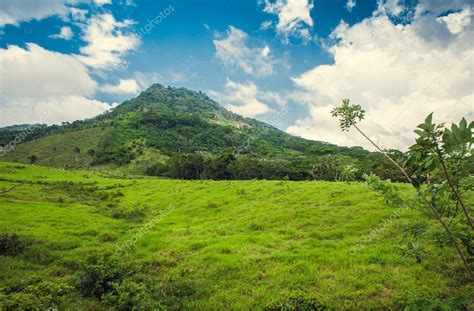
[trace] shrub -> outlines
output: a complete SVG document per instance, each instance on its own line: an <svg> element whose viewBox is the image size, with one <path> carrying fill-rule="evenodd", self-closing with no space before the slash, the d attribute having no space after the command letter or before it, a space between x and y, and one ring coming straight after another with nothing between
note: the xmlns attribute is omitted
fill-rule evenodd
<svg viewBox="0 0 474 311"><path fill-rule="evenodd" d="M325 310L328 308L323 304L321 303L317 297L303 293L291 293L293 294L286 295L279 299L266 305L264 309L267 311L287 311L296 310L300 311L321 310Z"/></svg>
<svg viewBox="0 0 474 311"><path fill-rule="evenodd" d="M13 293L7 296L1 298L2 303L0 305L1 309L6 311L13 310L38 310L42 307L39 299L34 294L19 292L21 293Z"/></svg>
<svg viewBox="0 0 474 311"><path fill-rule="evenodd" d="M418 237L419 236L424 233L427 229L427 227L425 224L417 223L414 223L406 225L403 227L404 237L408 237L411 236L414 238Z"/></svg>
<svg viewBox="0 0 474 311"><path fill-rule="evenodd" d="M4 233L0 238L0 254L6 256L14 256L20 254L26 247L25 243L23 242L17 234L10 234Z"/></svg>
<svg viewBox="0 0 474 311"><path fill-rule="evenodd" d="M383 181L376 175L371 174L369 175L364 175L363 177L370 188L375 191L382 193L386 204L392 207L404 207L406 204L400 194L399 189L388 180Z"/></svg>
<svg viewBox="0 0 474 311"><path fill-rule="evenodd" d="M156 289L160 294L160 298L165 306L172 310L180 310L185 309L184 306L185 299L195 294L197 286L195 282L184 278L180 276L171 276L159 284Z"/></svg>
<svg viewBox="0 0 474 311"><path fill-rule="evenodd" d="M421 263L423 254L423 250L421 246L419 244L412 241L409 241L406 245L402 247L402 252L404 257L411 257L415 259L417 263Z"/></svg>
<svg viewBox="0 0 474 311"><path fill-rule="evenodd" d="M63 297L71 291L71 287L65 284L49 281L42 281L42 282L28 286L21 292L12 293L3 299L4 303L3 307L6 310L37 310L58 309L62 301Z"/></svg>
<svg viewBox="0 0 474 311"><path fill-rule="evenodd" d="M58 307L61 301L62 297L71 291L72 289L70 286L59 282L43 281L35 285L31 285L26 288L26 292L34 294L40 301L42 306L46 308L54 307Z"/></svg>
<svg viewBox="0 0 474 311"><path fill-rule="evenodd" d="M445 304L441 301L439 297L432 293L418 293L410 293L404 302L401 304L400 309L407 310L419 311L426 310L445 310ZM460 310L465 308L459 307ZM456 307L452 310L457 309Z"/></svg>
<svg viewBox="0 0 474 311"><path fill-rule="evenodd" d="M147 291L146 286L133 280L126 279L119 283L112 283L112 291L103 296L103 303L111 307L116 310L162 310L164 309L159 303L152 299Z"/></svg>
<svg viewBox="0 0 474 311"><path fill-rule="evenodd" d="M450 243L449 238L444 231L439 230L439 229L432 228L428 230L427 229L426 234L430 240L433 240L438 246L442 248L449 244Z"/></svg>
<svg viewBox="0 0 474 311"><path fill-rule="evenodd" d="M133 222L141 222L146 216L145 212L145 208L141 206L135 206L129 209L124 207L116 206L117 207L113 207L113 212L112 210L111 216L112 218L129 220Z"/></svg>
<svg viewBox="0 0 474 311"><path fill-rule="evenodd" d="M136 266L132 264L118 260L109 254L101 255L94 253L83 263L80 265L79 270L76 274L75 279L75 287L84 297L95 297L99 299L104 295L113 291L113 283L119 283L123 280L135 274L138 270Z"/></svg>

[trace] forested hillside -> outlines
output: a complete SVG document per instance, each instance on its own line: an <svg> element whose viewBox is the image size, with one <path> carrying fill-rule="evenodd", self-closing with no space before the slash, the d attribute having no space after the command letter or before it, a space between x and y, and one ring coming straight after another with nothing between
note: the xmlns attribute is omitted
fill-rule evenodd
<svg viewBox="0 0 474 311"><path fill-rule="evenodd" d="M234 179L347 180L359 179L363 174L371 171L385 178L400 180L400 175L379 154L371 153L359 147L340 147L329 143L312 141L290 135L272 126L256 120L242 117L225 109L202 92L195 92L187 89L167 87L155 84L135 98L126 101L111 111L88 120L49 126L42 125L11 127L0 130L0 142L6 150L4 160L66 168L89 168L116 172L190 179ZM10 145L23 132L20 144Z"/></svg>

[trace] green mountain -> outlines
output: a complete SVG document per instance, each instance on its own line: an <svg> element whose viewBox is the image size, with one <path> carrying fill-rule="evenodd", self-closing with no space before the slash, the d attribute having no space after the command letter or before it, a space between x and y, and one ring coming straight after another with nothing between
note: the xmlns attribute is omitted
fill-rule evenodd
<svg viewBox="0 0 474 311"><path fill-rule="evenodd" d="M341 168L351 165L357 167L358 175L374 164L374 155L359 147L340 147L329 143L308 140L290 135L268 124L238 115L227 110L203 93L181 88L165 87L156 83L135 98L126 101L111 111L87 120L50 126L35 125L32 133L23 138L21 143L10 148L6 147L27 127L19 126L0 129L0 142L8 151L3 160L66 168L86 168L107 170L124 173L158 175L186 178L241 179L259 178L276 179L287 177L294 180L311 179L316 175L321 179L338 179L337 172L314 172L315 167L322 163L321 157L325 157L323 166L339 167L339 176L343 173ZM189 170L197 172L188 175Z"/></svg>

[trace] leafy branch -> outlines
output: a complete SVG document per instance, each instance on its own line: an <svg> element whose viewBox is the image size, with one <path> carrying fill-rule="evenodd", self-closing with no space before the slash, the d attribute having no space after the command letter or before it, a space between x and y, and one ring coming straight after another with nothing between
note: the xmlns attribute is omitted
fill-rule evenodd
<svg viewBox="0 0 474 311"><path fill-rule="evenodd" d="M474 279L474 274L462 250L447 224L442 217L431 201L428 200L419 187L410 176L406 170L385 151L383 150L364 133L357 125L358 122L364 119L365 112L360 105L351 105L349 99L343 99L340 107L334 108L331 112L332 116L338 118L340 122L340 127L342 131L348 131L352 126L382 154L402 172L406 179L415 189L418 195L426 205L432 212L436 220L442 225L471 278ZM422 144L421 141L431 147L439 145L429 137L425 140L419 141L411 149L418 151L413 156L429 167L434 162L434 158L427 157L425 151L427 146ZM465 131L461 134L456 134L454 138L447 134L446 138L453 140L458 139L460 135L465 140L472 142L472 129L471 124L469 127L469 134ZM440 126L433 125L431 121L431 115L427 118L430 125L422 128L431 133L437 130L435 137L438 138L441 131L439 131ZM463 202L463 209L469 223L471 224L469 214ZM465 144L460 147L452 146L448 144L447 147L454 148L459 153L459 149L466 149ZM458 199L460 198L459 194L455 189L451 182L449 182L452 187L453 191ZM425 133L421 131L417 132L418 136ZM468 126L461 125L462 130ZM444 166L445 172L447 172L447 168Z"/></svg>

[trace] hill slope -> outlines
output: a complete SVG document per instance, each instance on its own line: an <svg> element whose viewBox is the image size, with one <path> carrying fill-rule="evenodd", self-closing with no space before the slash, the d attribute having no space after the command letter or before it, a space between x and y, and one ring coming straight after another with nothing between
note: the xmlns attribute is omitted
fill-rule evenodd
<svg viewBox="0 0 474 311"><path fill-rule="evenodd" d="M444 244L442 229L419 211L387 207L380 196L359 183L260 181L189 181L146 179L137 180L105 178L90 172L72 172L36 166L0 163L0 190L19 184L17 188L0 196L0 224L3 234L18 234L16 244L22 243L26 247L6 256L1 255L0 302L14 306L47 297L65 309L105 309L110 302L117 308L117 292L110 288L104 289L109 298L100 301L89 293L80 294L84 277L108 264L114 272L133 264L135 272L112 277L126 292L122 301L138 301L142 307L151 300L173 310L263 309L266 304L282 299L287 294L296 292L315 297L332 309L467 309L474 290L448 242ZM48 293L69 284L73 288L56 296ZM113 253L111 258L95 260L94 254L104 254ZM411 242L418 246L415 252L403 252ZM361 246L354 251L353 247L362 241ZM398 217L392 219L396 209Z"/></svg>
<svg viewBox="0 0 474 311"><path fill-rule="evenodd" d="M89 120L79 121L59 126L39 127L33 136L28 136L26 141L7 153L5 160L18 162L29 163L33 154L37 164L60 167L71 167L108 166L132 168L134 173L145 174L149 168L157 163L165 164L167 158L182 154L199 154L205 156L231 154L235 157L246 156L244 166L249 166L257 160L254 170L258 169L258 165L266 167L270 161L274 167L266 170L277 170L282 167L280 177L287 175L292 179L309 179L309 157L325 155L346 155L351 159L342 161L346 164L353 164L355 160L363 167L371 163L370 153L358 147L351 148L341 147L327 143L307 140L287 134L270 125L229 112L203 93L180 88L165 87L156 83L137 97L126 101L112 111ZM3 129L0 133L0 142L6 143L14 135L15 131ZM303 167L298 171L292 172L291 167Z"/></svg>

